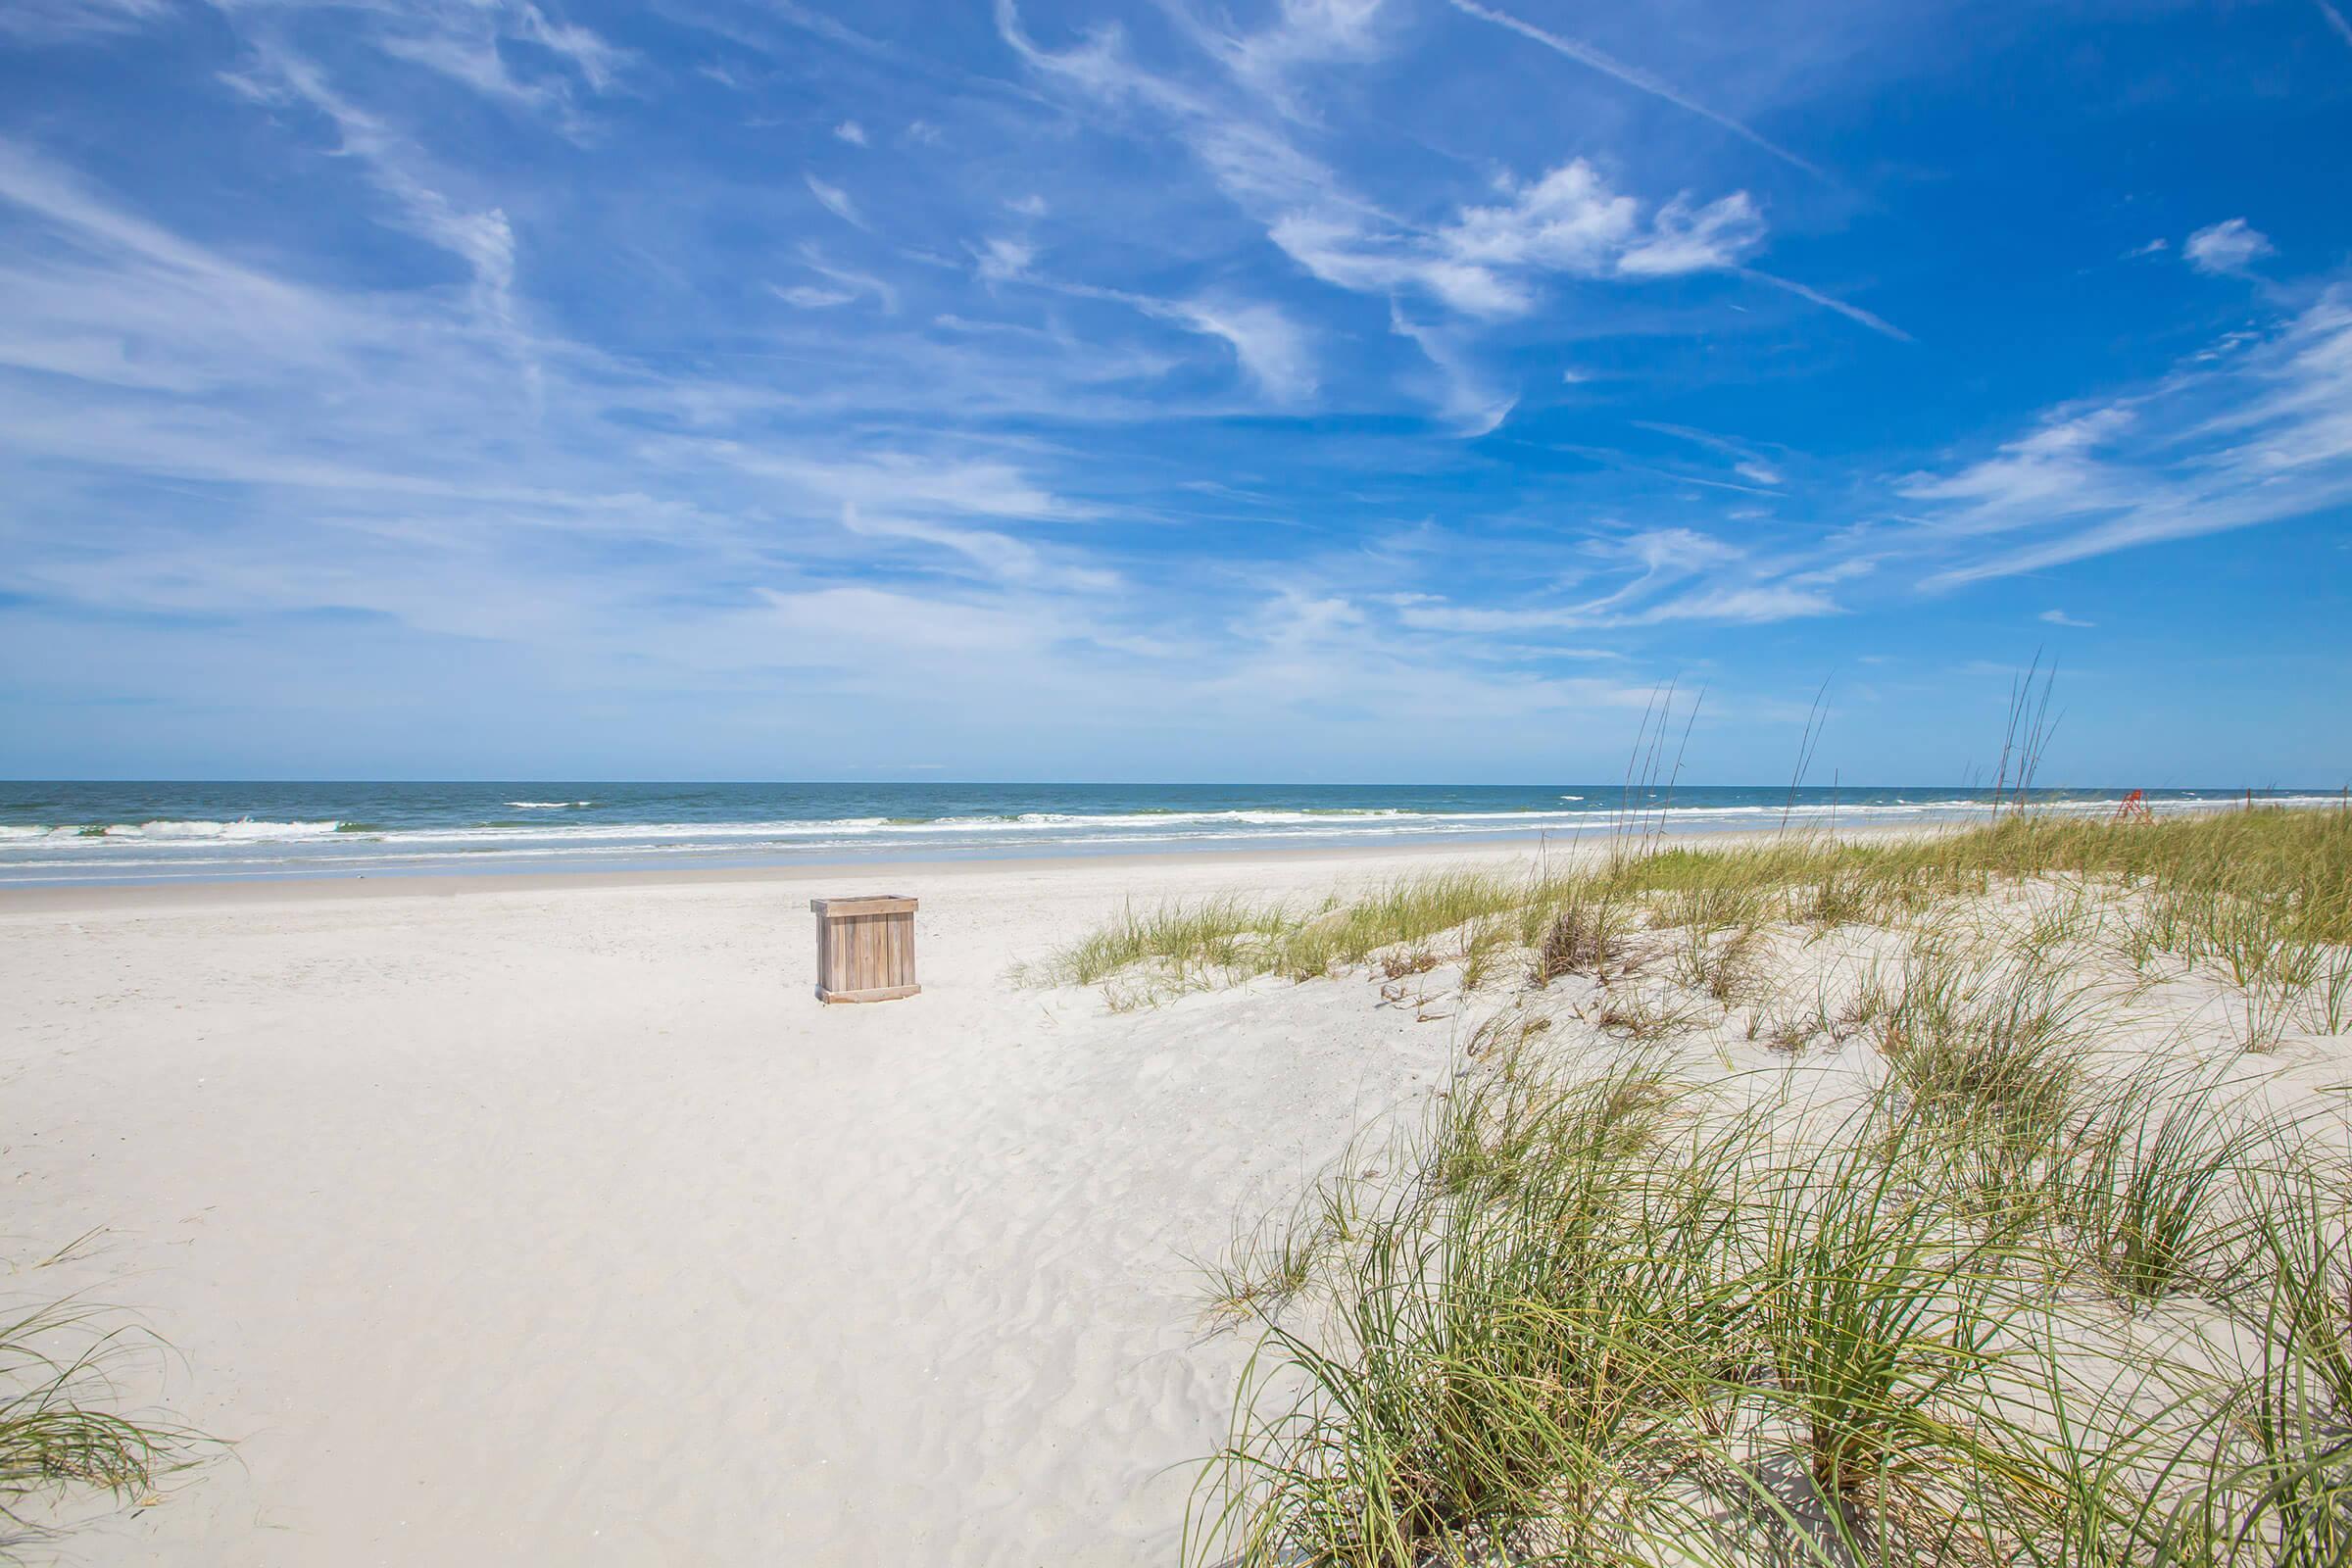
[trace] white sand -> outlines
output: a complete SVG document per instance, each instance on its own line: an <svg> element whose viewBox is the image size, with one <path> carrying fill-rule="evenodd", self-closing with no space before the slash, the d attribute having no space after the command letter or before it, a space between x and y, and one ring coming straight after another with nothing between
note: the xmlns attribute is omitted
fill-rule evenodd
<svg viewBox="0 0 2352 1568"><path fill-rule="evenodd" d="M176 1349L157 1392L175 1415L235 1443L234 1455L177 1479L156 1506L99 1521L70 1544L77 1561L190 1564L1169 1562L1196 1461L1222 1438L1245 1346L1200 1335L1190 1265L1337 1152L1359 1122L1442 1081L1459 1023L1386 1006L1363 980L1194 996L1159 1010L1113 1015L1093 993L1021 991L1004 974L1118 908L1214 889L1304 890L1434 864L1429 855L1347 855L786 872L679 881L554 878L0 895L0 1043L12 1298L87 1298L132 1309ZM811 893L918 894L922 996L880 1005L825 1007L813 999ZM63 1261L28 1267L88 1231Z"/></svg>

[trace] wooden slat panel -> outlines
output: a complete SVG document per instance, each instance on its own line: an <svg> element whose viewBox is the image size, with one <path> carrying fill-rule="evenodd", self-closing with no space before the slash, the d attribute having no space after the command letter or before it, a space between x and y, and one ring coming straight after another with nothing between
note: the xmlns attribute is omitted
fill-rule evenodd
<svg viewBox="0 0 2352 1568"><path fill-rule="evenodd" d="M811 899L810 907L817 915L817 982L819 995L828 1001L856 1002L888 1000L917 994L914 920L916 900L892 896L870 896L846 899Z"/></svg>

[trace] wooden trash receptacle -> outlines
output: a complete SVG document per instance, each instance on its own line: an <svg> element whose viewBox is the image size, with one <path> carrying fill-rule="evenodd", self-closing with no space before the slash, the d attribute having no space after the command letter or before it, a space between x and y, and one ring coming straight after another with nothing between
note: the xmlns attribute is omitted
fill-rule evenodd
<svg viewBox="0 0 2352 1568"><path fill-rule="evenodd" d="M915 979L914 916L919 901L908 896L869 896L810 900L817 921L817 998L825 1003L862 1003L887 1001L915 995L921 990Z"/></svg>

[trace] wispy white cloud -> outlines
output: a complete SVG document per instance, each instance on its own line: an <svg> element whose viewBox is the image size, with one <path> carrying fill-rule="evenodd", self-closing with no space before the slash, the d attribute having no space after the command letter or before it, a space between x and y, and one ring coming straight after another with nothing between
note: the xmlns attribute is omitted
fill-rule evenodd
<svg viewBox="0 0 2352 1568"><path fill-rule="evenodd" d="M5 262L0 362L98 384L195 394L235 381L242 368L316 375L357 344L372 344L395 330L392 318L360 310L217 255L122 209L74 172L21 144L0 140L0 201L16 208L13 254ZM62 250L40 244L43 235L56 235Z"/></svg>
<svg viewBox="0 0 2352 1568"><path fill-rule="evenodd" d="M1015 280L1026 274L1036 260L1037 249L1027 241L1007 236L993 236L973 249L976 275L984 281L1001 282Z"/></svg>
<svg viewBox="0 0 2352 1568"><path fill-rule="evenodd" d="M868 145L867 133L856 120L846 120L835 125L832 133L838 139L855 146L863 147Z"/></svg>
<svg viewBox="0 0 2352 1568"><path fill-rule="evenodd" d="M1659 420L1634 420L1636 427L1687 441L1729 460L1734 472L1746 482L1746 486L1725 486L1729 488L1778 488L1787 482L1779 460L1753 445L1690 426Z"/></svg>
<svg viewBox="0 0 2352 1568"><path fill-rule="evenodd" d="M1020 282L1072 298L1113 303L1228 345L1245 373L1273 401L1288 405L1306 401L1320 389L1310 336L1281 309L1266 303L1217 295L1176 300L1048 276L1032 270L1035 255L1027 245L999 239L979 252L979 274L988 281ZM970 329L973 323L957 322L958 329Z"/></svg>
<svg viewBox="0 0 2352 1568"><path fill-rule="evenodd" d="M1673 597L1638 612L1631 618L1642 623L1699 620L1726 623L1755 624L1835 614L1839 610L1834 599L1819 589L1783 582L1746 585L1710 586Z"/></svg>
<svg viewBox="0 0 2352 1568"><path fill-rule="evenodd" d="M778 297L798 309L827 309L852 303L858 296L848 290L804 284L772 288Z"/></svg>
<svg viewBox="0 0 2352 1568"><path fill-rule="evenodd" d="M1625 629L1676 623L1756 624L1838 613L1827 574L1787 575L1773 563L1756 561L1742 548L1697 529L1667 527L1641 530L1620 538L1591 541L1586 552L1596 562L1596 591L1545 603L1463 606L1423 594L1396 596L1398 624L1422 630L1488 635Z"/></svg>
<svg viewBox="0 0 2352 1568"><path fill-rule="evenodd" d="M1973 533L1999 532L2035 525L2061 516L2102 512L2126 503L2126 493L2119 487L2124 476L2101 462L2100 448L2133 421L2136 413L2126 403L2061 411L2030 433L2005 443L1995 455L1946 474L1914 476L1900 491L1910 499L1945 504L1941 527Z"/></svg>
<svg viewBox="0 0 2352 1568"><path fill-rule="evenodd" d="M1058 639L1054 619L989 597L956 598L862 584L844 584L798 590L760 589L758 595L771 610L776 633L773 656L793 663L873 673L893 682L912 674L907 660L1042 659ZM933 689L943 682L935 674Z"/></svg>
<svg viewBox="0 0 2352 1568"><path fill-rule="evenodd" d="M157 22L171 12L170 0L15 0L0 9L0 36L11 36L23 42L51 44L85 41L125 31Z"/></svg>
<svg viewBox="0 0 2352 1568"><path fill-rule="evenodd" d="M1538 307L1540 280L1552 275L1629 282L1736 267L1763 242L1764 222L1754 199L1740 190L1703 202L1680 195L1653 209L1613 187L1589 161L1574 159L1532 180L1500 179L1495 203L1469 203L1436 225L1406 221L1353 193L1332 170L1302 151L1280 126L1252 114L1250 101L1229 102L1135 64L1120 29L1107 25L1061 49L1047 49L1030 36L1012 0L996 0L1000 35L1030 68L1104 103L1140 107L1168 120L1225 196L1262 224L1269 239L1310 275L1343 289L1389 299L1396 334L1417 343L1438 374L1433 382L1439 416L1456 431L1485 432L1500 422L1516 400L1484 384L1457 334L1437 332L1396 301L1406 293L1477 321L1522 317ZM1280 25L1296 35L1282 57L1320 59L1368 47L1380 17L1374 7L1298 5L1285 11Z"/></svg>
<svg viewBox="0 0 2352 1568"><path fill-rule="evenodd" d="M1729 267L1762 243L1764 225L1755 205L1743 190L1697 208L1679 197L1663 206L1653 218L1650 234L1617 259L1616 273L1626 277L1663 277Z"/></svg>
<svg viewBox="0 0 2352 1568"><path fill-rule="evenodd" d="M575 80L597 94L611 90L634 57L586 26L560 18L532 0L413 0L409 4L336 7L349 38L389 58L427 70L490 99L519 109L550 114L567 129L573 113ZM217 0L219 13L252 45L282 52L288 48L287 7ZM509 48L522 44L521 59L510 57Z"/></svg>
<svg viewBox="0 0 2352 1568"><path fill-rule="evenodd" d="M735 441L688 443L679 450L702 461L722 463L740 472L790 483L828 510L854 506L875 514L926 515L944 514L1029 519L1071 519L1086 516L1089 509L1055 495L1015 465L998 460L953 461L896 452L852 459L825 457Z"/></svg>
<svg viewBox="0 0 2352 1568"><path fill-rule="evenodd" d="M801 248L802 265L827 281L831 288L813 289L802 284L795 292L819 293L835 297L823 302L827 304L845 303L861 297L871 297L886 314L895 314L899 308L899 291L892 283L872 273L831 263L816 245L808 244ZM789 291L784 296L789 302L800 304Z"/></svg>
<svg viewBox="0 0 2352 1568"><path fill-rule="evenodd" d="M2233 218L2192 232L2182 246L2182 256L2194 270L2214 275L2242 273L2255 262L2274 253L2275 249L2265 234L2251 227L2244 218Z"/></svg>
<svg viewBox="0 0 2352 1568"><path fill-rule="evenodd" d="M2041 612L2037 618L2046 623L2069 628L2087 629L2094 627L2096 623L2092 621L2076 617L2058 609L2051 609Z"/></svg>
<svg viewBox="0 0 2352 1568"><path fill-rule="evenodd" d="M804 172L805 182L819 204L844 221L861 229L870 229L870 225L842 187L821 179L812 172Z"/></svg>
<svg viewBox="0 0 2352 1568"><path fill-rule="evenodd" d="M1173 310L1196 329L1228 342L1245 371L1275 401L1294 404L1304 401L1319 390L1313 353L1305 333L1278 308L1268 304L1200 299L1176 305Z"/></svg>
<svg viewBox="0 0 2352 1568"><path fill-rule="evenodd" d="M916 518L878 516L861 513L855 503L846 503L842 513L843 527L863 538L905 541L936 546L982 578L1010 585L1043 586L1088 594L1107 592L1122 586L1117 572L1057 562L1035 545L1000 531L953 525Z"/></svg>
<svg viewBox="0 0 2352 1568"><path fill-rule="evenodd" d="M1761 240L1761 221L1745 192L1737 192L1695 211L1681 197L1659 210L1645 227L1635 199L1613 191L1591 166L1579 158L1528 183L1501 182L1505 204L1467 208L1435 234L1436 249L1446 259L1466 267L1559 271L1581 276L1654 276L1726 266Z"/></svg>
<svg viewBox="0 0 2352 1568"><path fill-rule="evenodd" d="M1987 457L1944 472L1914 475L1901 494L1932 509L1910 543L1958 556L1926 578L1932 590L2044 568L2154 543L2304 516L2352 503L2352 296L2339 284L2263 339L2219 356L2191 355L2175 373L2141 390L2053 411L2040 425ZM1986 553L1976 547L1982 539L2023 538Z"/></svg>
<svg viewBox="0 0 2352 1568"><path fill-rule="evenodd" d="M589 28L573 23L551 20L537 5L525 2L515 12L518 34L567 59L591 88L601 92L612 85L618 73L631 58L628 51L615 47Z"/></svg>
<svg viewBox="0 0 2352 1568"><path fill-rule="evenodd" d="M1398 622L1414 629L1485 635L1499 633L1521 633L1590 627L1591 622L1572 607L1517 608L1467 606L1437 601L1427 596L1417 596L1427 602L1406 603L1396 610Z"/></svg>
<svg viewBox="0 0 2352 1568"><path fill-rule="evenodd" d="M1580 158L1526 183L1503 179L1499 204L1465 207L1449 221L1426 231L1370 218L1359 208L1331 201L1285 214L1271 223L1268 236L1311 274L1341 287L1377 294L1413 289L1461 314L1492 319L1524 315L1537 305L1532 280L1547 272L1589 278L1642 279L1730 267L1762 242L1763 224L1750 197L1739 191L1698 208L1679 197L1645 218L1637 199L1614 190L1593 168Z"/></svg>
<svg viewBox="0 0 2352 1568"><path fill-rule="evenodd" d="M1443 329L1414 321L1392 302L1391 322L1393 332L1417 344L1438 377L1438 389L1431 400L1457 436L1474 439L1492 433L1504 422L1518 403L1517 396L1493 382L1473 365L1467 353Z"/></svg>
<svg viewBox="0 0 2352 1568"><path fill-rule="evenodd" d="M302 104L333 125L338 141L335 154L357 160L395 206L393 222L465 262L472 277L474 305L504 332L510 350L534 376L538 370L516 313L514 292L517 244L509 217L500 206L472 207L451 200L423 152L382 117L358 106L330 83L320 67L268 32L252 40L247 68L227 79L242 95L270 104Z"/></svg>
<svg viewBox="0 0 2352 1568"><path fill-rule="evenodd" d="M1394 12L1380 0L1281 0L1274 18L1255 32L1225 31L1212 26L1187 10L1173 12L1191 29L1196 41L1223 64L1239 79L1293 119L1304 116L1294 80L1302 68L1373 60L1383 52Z"/></svg>
<svg viewBox="0 0 2352 1568"><path fill-rule="evenodd" d="M848 25L826 11L803 4L796 0L765 0L762 9L787 24L872 58L883 60L896 60L900 52L884 41Z"/></svg>

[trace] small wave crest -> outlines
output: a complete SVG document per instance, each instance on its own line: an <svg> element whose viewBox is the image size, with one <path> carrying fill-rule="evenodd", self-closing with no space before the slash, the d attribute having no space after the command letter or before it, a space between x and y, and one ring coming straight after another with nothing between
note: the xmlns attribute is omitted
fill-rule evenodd
<svg viewBox="0 0 2352 1568"><path fill-rule="evenodd" d="M597 803L592 800L575 800L571 801L509 801L502 804L510 808L519 809L574 809L594 807Z"/></svg>
<svg viewBox="0 0 2352 1568"><path fill-rule="evenodd" d="M279 821L241 818L230 820L205 819L154 819L133 823L98 823L50 827L9 828L4 835L11 839L37 838L51 840L178 842L282 842L325 838L353 827L338 820L297 820ZM358 829L367 830L368 824L357 824Z"/></svg>

